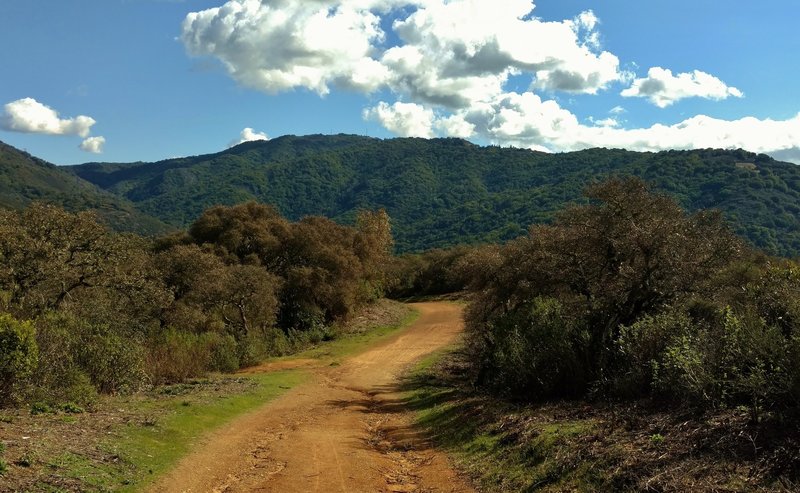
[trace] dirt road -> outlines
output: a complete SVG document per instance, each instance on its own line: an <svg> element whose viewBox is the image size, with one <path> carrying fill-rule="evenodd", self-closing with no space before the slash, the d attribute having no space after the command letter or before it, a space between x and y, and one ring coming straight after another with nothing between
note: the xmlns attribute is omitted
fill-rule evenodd
<svg viewBox="0 0 800 493"><path fill-rule="evenodd" d="M411 418L398 392L398 378L414 361L454 341L462 327L460 306L443 303L423 303L415 305L421 316L412 326L385 342L345 361L338 367L316 368L311 382L296 388L254 412L240 418L207 437L170 473L150 490L154 492L346 492L469 492L474 491L456 475L443 455L435 450L410 424Z"/></svg>

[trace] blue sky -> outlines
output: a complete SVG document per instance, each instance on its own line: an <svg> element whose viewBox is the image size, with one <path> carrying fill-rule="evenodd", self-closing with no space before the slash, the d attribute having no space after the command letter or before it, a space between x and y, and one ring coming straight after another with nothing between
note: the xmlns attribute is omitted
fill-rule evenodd
<svg viewBox="0 0 800 493"><path fill-rule="evenodd" d="M261 0L3 0L0 4L0 44L4 49L0 77L0 140L60 165L90 161L145 161L220 151L243 137L350 132L375 136L460 136L481 144L511 145L557 152L598 146L648 150L700 147L743 147L800 163L800 64L796 61L800 46L795 24L800 15L800 2L785 0L755 2L587 0Z"/></svg>

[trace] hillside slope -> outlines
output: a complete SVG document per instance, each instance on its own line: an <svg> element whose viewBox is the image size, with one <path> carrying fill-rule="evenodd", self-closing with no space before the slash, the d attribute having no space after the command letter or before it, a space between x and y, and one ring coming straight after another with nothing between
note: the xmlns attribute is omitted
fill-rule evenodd
<svg viewBox="0 0 800 493"><path fill-rule="evenodd" d="M637 175L677 198L686 209L720 208L738 232L771 253L792 256L800 255L800 167L740 150L708 150L643 153L620 150L598 149L552 155L523 149L477 146L459 139L431 139L403 138L386 140L346 135L287 136L268 141L250 142L216 154L145 163L119 164L90 163L72 168L77 175L136 204L140 210L175 226L186 226L208 206L254 200L273 204L292 220L310 214L324 215L340 221L351 221L358 209L385 207L392 218L398 251L412 251L455 244L505 240L523 234L530 223L547 221L566 203L580 199L584 185L610 175Z"/></svg>
<svg viewBox="0 0 800 493"><path fill-rule="evenodd" d="M164 232L170 229L167 225L155 218L142 213L130 202L100 189L63 168L34 157L0 141L0 207L15 209L23 208L32 201L41 201L58 205L70 211L95 210L113 229L151 234Z"/></svg>

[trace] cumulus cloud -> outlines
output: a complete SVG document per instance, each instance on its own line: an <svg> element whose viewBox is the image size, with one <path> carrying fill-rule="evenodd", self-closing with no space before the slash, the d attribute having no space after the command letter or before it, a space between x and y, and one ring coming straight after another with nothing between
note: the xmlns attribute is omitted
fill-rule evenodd
<svg viewBox="0 0 800 493"><path fill-rule="evenodd" d="M183 23L181 38L189 53L198 56L212 56L221 61L231 76L242 85L272 93L295 88L305 88L325 95L334 86L370 92L384 87L430 104L459 107L498 95L510 74L526 73L539 89L593 94L622 77L617 57L608 52L599 52L598 19L590 10L562 22L546 22L531 16L535 6L531 0L315 0L229 0L223 6L188 14ZM395 13L392 29L402 42L398 46L385 47L386 34L381 27L381 13ZM407 10L395 9L412 6Z"/></svg>
<svg viewBox="0 0 800 493"><path fill-rule="evenodd" d="M29 133L37 133L55 135L76 135L82 137L88 137L92 126L97 122L92 118L82 115L72 118L61 119L56 111L32 98L24 98L5 104L3 112L0 116L0 128L11 131Z"/></svg>
<svg viewBox="0 0 800 493"><path fill-rule="evenodd" d="M380 17L370 10L378 2L357 1L345 2L293 0L230 0L220 7L189 13L183 22L181 39L191 55L211 55L222 62L230 75L242 85L272 93L295 88L306 88L322 94L328 93L332 84L367 91L374 90L382 84L388 76L387 69L371 57L374 43L382 41L384 34L380 27Z"/></svg>
<svg viewBox="0 0 800 493"><path fill-rule="evenodd" d="M100 136L96 136L94 137L90 137L83 140L79 147L82 151L98 154L102 153L106 141L104 137Z"/></svg>
<svg viewBox="0 0 800 493"><path fill-rule="evenodd" d="M646 98L652 103L661 108L665 108L682 99L694 97L717 100L721 100L730 97L740 98L744 96L739 89L727 85L717 77L698 70L688 73L680 73L674 76L671 70L658 67L649 68L647 77L634 79L630 87L622 91L621 95L625 97L639 97Z"/></svg>
<svg viewBox="0 0 800 493"><path fill-rule="evenodd" d="M668 68L652 67L642 79L621 68L617 55L602 49L601 20L590 9L570 19L548 22L536 16L534 0L228 0L221 7L190 13L183 22L181 38L189 54L218 59L233 79L244 86L270 93L303 88L323 95L336 88L371 93L380 91L382 101L363 111L363 118L378 122L389 131L400 136L453 136L549 151L564 151L595 147L621 147L638 150L685 149L699 147L736 147L795 158L800 147L799 117L781 121L746 118L730 121L699 115L674 124L658 124L643 128L625 128L624 108L616 105L605 118L581 119L558 103L558 93L594 95L618 85L624 97L642 97L663 108L685 98L723 99L744 96L740 90L703 71L673 74Z"/></svg>
<svg viewBox="0 0 800 493"><path fill-rule="evenodd" d="M581 93L595 93L621 77L618 58L609 52L597 53L596 18L589 10L576 18L559 22L546 22L531 16L535 5L529 0L496 0L490 1L454 0L449 2L429 1L405 18L396 19L392 27L404 44L386 50L381 60L390 70L389 86L396 92L407 94L415 99L452 108L468 106L477 101L486 101L502 93L504 85L512 74L529 76L535 88Z"/></svg>
<svg viewBox="0 0 800 493"><path fill-rule="evenodd" d="M429 138L435 136L432 127L435 116L433 110L426 108L420 104L397 102L391 105L385 102L381 102L376 106L364 111L363 118L377 121L392 133L405 137L424 137Z"/></svg>
<svg viewBox="0 0 800 493"><path fill-rule="evenodd" d="M270 140L267 134L263 132L256 132L253 128L247 127L241 131L238 139L234 139L229 143L228 147L232 147L246 142L264 140Z"/></svg>
<svg viewBox="0 0 800 493"><path fill-rule="evenodd" d="M800 114L787 120L760 119L749 117L733 120L722 120L703 115L695 116L673 125L656 124L646 128L630 129L620 128L608 122L594 122L590 125L581 124L575 115L551 100L542 100L539 96L529 93L509 93L487 105L460 113L465 121L474 125L476 134L492 142L549 151L569 151L597 147L610 147L644 151L655 151L667 149L720 148L742 148L755 152L762 152L797 162L797 149L800 145Z"/></svg>

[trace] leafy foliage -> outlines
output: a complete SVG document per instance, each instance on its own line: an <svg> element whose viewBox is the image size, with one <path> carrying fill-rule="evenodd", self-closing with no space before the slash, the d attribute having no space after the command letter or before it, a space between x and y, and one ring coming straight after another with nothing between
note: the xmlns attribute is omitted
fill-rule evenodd
<svg viewBox="0 0 800 493"><path fill-rule="evenodd" d="M467 342L478 382L517 398L536 400L558 397L584 396L590 394L624 397L646 396L703 407L747 405L756 421L766 412L788 412L796 408L800 377L798 324L800 284L796 263L769 259L746 249L723 224L719 215L703 211L688 216L669 197L651 192L637 179L611 180L588 188L586 205L574 206L558 214L553 224L532 226L529 235L503 246L485 247L463 257L475 296L467 312Z"/></svg>
<svg viewBox="0 0 800 493"><path fill-rule="evenodd" d="M639 176L692 212L713 207L722 210L737 232L758 247L777 255L796 256L800 251L800 167L740 150L705 150L640 153L614 149L597 149L553 155L521 149L476 146L460 139L378 139L345 135L300 137L287 136L264 142L249 142L216 154L147 163L117 164L86 164L72 168L77 175L136 204L141 210L175 226L186 227L208 207L218 204L232 205L251 200L270 204L292 221L308 215L320 215L351 225L358 210L384 208L393 219L393 230L398 252L413 252L456 245L505 241L521 236L529 224L552 222L556 212L572 202L581 201L580 191L589 184L614 176Z"/></svg>
<svg viewBox="0 0 800 493"><path fill-rule="evenodd" d="M19 392L36 367L38 358L38 349L35 338L35 329L31 323L18 321L8 314L0 314L0 405L12 403L20 397Z"/></svg>
<svg viewBox="0 0 800 493"><path fill-rule="evenodd" d="M22 211L0 211L0 374L0 406L25 397L59 409L65 401L89 406L98 393L132 392L150 384L170 383L202 375L209 371L233 371L269 356L285 354L336 336L330 326L348 318L353 311L383 295L385 280L383 269L393 243L387 213L362 211L353 227L342 226L322 217L308 217L292 224L268 206L253 203L208 209L187 231L152 241L134 235L111 232L92 212L70 213L52 205L34 203ZM16 317L34 321L16 323Z"/></svg>

